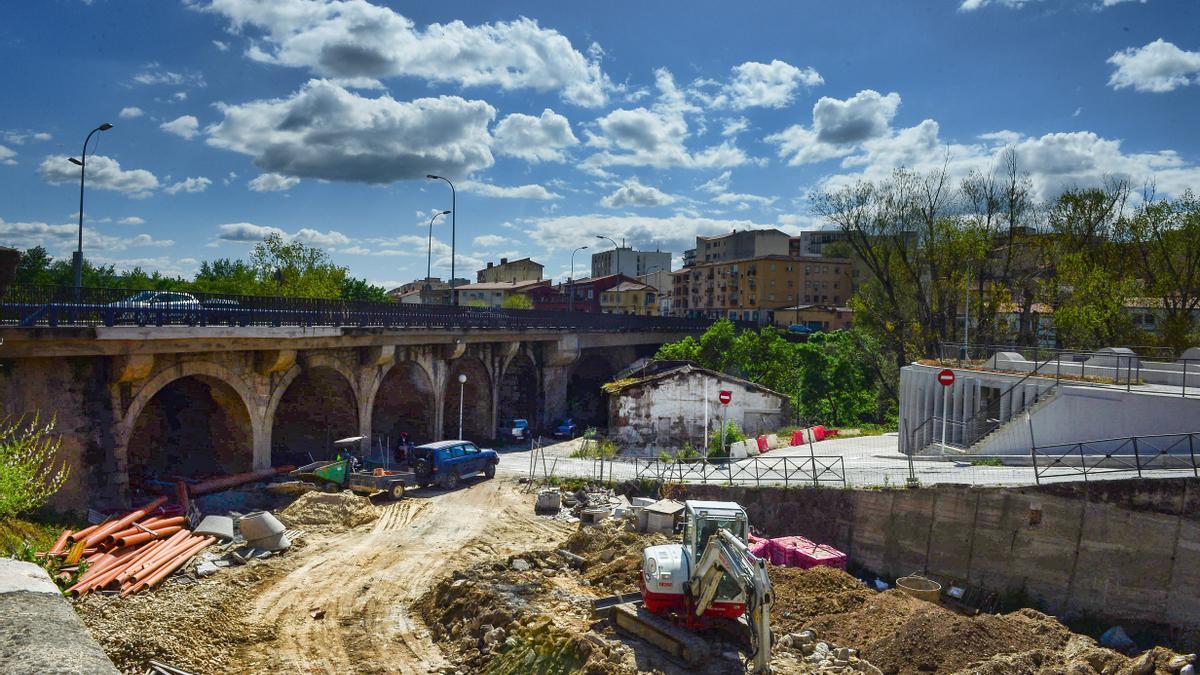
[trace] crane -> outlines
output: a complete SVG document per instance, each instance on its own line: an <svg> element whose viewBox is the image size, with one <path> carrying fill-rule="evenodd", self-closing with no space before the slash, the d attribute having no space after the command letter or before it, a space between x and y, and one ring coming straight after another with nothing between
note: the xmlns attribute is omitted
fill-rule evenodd
<svg viewBox="0 0 1200 675"><path fill-rule="evenodd" d="M722 620L736 620L745 615L752 649L750 673L771 673L769 664L771 652L770 611L775 598L764 560L752 555L747 546L748 519L744 509L735 502L690 500L685 503L683 542L644 548L641 576L642 609L618 607L614 615L618 626L625 628L689 662L702 660L707 652L707 646L686 629L704 628Z"/></svg>

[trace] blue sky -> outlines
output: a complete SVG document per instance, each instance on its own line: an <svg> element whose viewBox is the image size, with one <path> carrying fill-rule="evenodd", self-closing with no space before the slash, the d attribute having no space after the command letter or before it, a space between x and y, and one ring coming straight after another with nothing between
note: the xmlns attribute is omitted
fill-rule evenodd
<svg viewBox="0 0 1200 675"><path fill-rule="evenodd" d="M1173 195L1200 183L1200 3L1180 0L948 0L944 2L632 2L414 3L319 0L46 0L9 6L0 33L0 91L0 245L41 245L62 256L74 247L79 170L67 161L97 123L115 123L89 152L84 253L94 260L190 275L202 259L244 256L252 243L273 230L324 247L355 275L388 286L424 276L429 213L451 207L447 186L423 179L428 172L446 175L458 185L457 270L471 272L487 260L530 255L561 279L575 246L599 244L596 233L680 254L696 235L752 227L779 227L791 232L817 227L807 199L814 191L886 175L899 165L925 170L946 166L956 175L993 169L998 154L1011 147L1042 197L1115 174ZM448 277L450 225L434 225L434 275Z"/></svg>

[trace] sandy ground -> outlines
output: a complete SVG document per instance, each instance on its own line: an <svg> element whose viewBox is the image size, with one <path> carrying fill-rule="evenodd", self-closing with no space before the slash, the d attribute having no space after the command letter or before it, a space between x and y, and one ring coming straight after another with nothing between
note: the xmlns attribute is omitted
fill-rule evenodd
<svg viewBox="0 0 1200 675"><path fill-rule="evenodd" d="M291 572L256 590L247 619L275 627L276 640L249 646L235 660L248 671L355 673L393 672L424 673L449 665L421 622L410 611L411 604L443 576L481 560L530 550L565 536L569 526L533 516L529 496L509 481L473 479L456 491L421 490L398 502L381 502L381 517L372 525L348 531L312 535ZM325 611L322 619L312 617L314 608Z"/></svg>

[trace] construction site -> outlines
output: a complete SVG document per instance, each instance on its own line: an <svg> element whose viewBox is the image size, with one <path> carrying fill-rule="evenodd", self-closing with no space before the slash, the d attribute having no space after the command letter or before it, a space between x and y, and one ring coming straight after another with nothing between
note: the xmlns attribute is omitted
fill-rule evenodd
<svg viewBox="0 0 1200 675"><path fill-rule="evenodd" d="M125 593L119 583L98 586L74 600L79 619L117 672L138 673L294 672L361 673L1000 673L1190 674L1200 633L1181 620L1165 625L1163 617L1197 617L1197 485L1192 480L1109 483L1104 490L1037 493L1005 488L889 490L763 489L671 484L547 485L512 476L465 478L455 489L417 488L399 498L330 490L279 475L192 499L189 510L269 513L282 522L282 546L246 545L246 517L233 539L205 538L177 571L146 592ZM953 512L953 499L1038 502L1039 515L1013 509L998 521L978 511L966 530L941 516L922 520L908 501L930 499L942 504L927 515ZM1160 520L1183 531L1166 573L1133 547L1153 535ZM1071 541L1053 541L1071 503L1108 523ZM949 542L966 538L978 558L959 571ZM997 571L1014 552L1042 571L1010 565L1007 578ZM1122 612L1121 594L1138 594L1142 612ZM993 537L1007 536L1009 553L988 552ZM680 605L668 598L673 555ZM1082 597L1057 597L1047 589L1055 584ZM1143 593L1165 574L1168 587ZM1129 531L1130 518L1141 518L1141 531ZM1083 602L1082 595L1100 595L1101 604ZM156 534L167 529L148 519Z"/></svg>

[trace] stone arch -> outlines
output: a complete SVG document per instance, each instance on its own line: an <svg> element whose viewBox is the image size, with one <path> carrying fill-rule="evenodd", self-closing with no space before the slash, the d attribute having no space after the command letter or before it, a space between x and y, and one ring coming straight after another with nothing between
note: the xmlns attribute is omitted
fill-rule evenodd
<svg viewBox="0 0 1200 675"><path fill-rule="evenodd" d="M495 437L494 421L492 417L492 379L484 362L476 357L463 357L450 362L445 385L443 427L443 437L449 439L459 438L460 392L459 374L465 374L468 379L462 388L463 394L462 421L463 435L469 440L481 442Z"/></svg>
<svg viewBox="0 0 1200 675"><path fill-rule="evenodd" d="M355 381L352 373L338 362L331 360L309 361L303 367L294 366L285 373L276 386L267 407L264 422L270 429L269 441L272 463L277 465L329 458L333 454L331 442L340 438L358 435L360 426Z"/></svg>
<svg viewBox="0 0 1200 675"><path fill-rule="evenodd" d="M522 351L515 354L505 367L497 388L497 408L502 418L525 418L535 427L538 425L538 412L540 408L539 375L536 364L528 353Z"/></svg>
<svg viewBox="0 0 1200 675"><path fill-rule="evenodd" d="M372 447L377 447L382 439L394 448L401 433L408 433L412 442L425 443L434 440L436 433L435 387L432 377L420 363L413 361L399 361L382 373L367 400L368 411L371 416Z"/></svg>
<svg viewBox="0 0 1200 675"><path fill-rule="evenodd" d="M131 485L156 477L168 479L172 476L194 476L241 472L253 468L255 461L255 445L262 418L256 414L253 391L244 380L226 368L210 362L186 362L175 367L162 371L147 381L125 410L119 428L120 445Z"/></svg>
<svg viewBox="0 0 1200 675"><path fill-rule="evenodd" d="M567 412L575 421L581 431L589 427L607 428L608 423L608 413L607 398L601 387L612 379L615 373L615 369L609 358L602 354L583 354L573 367L567 385Z"/></svg>

